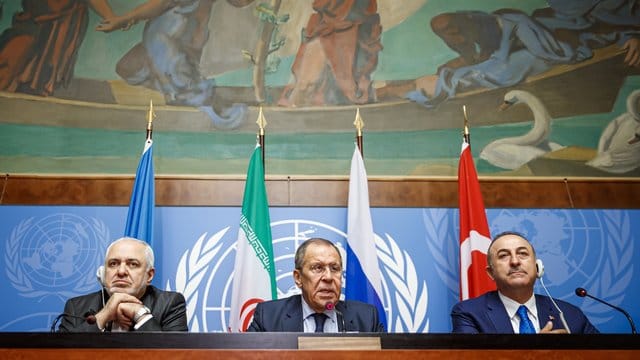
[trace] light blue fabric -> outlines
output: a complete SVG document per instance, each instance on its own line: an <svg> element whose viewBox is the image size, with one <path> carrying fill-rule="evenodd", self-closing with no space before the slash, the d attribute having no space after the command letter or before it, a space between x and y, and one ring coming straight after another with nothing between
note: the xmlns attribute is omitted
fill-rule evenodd
<svg viewBox="0 0 640 360"><path fill-rule="evenodd" d="M154 221L155 195L153 156L153 147L152 140L148 139L145 148L139 163L134 183L127 216L124 235L145 241L152 246Z"/></svg>
<svg viewBox="0 0 640 360"><path fill-rule="evenodd" d="M527 15L522 13L510 13L496 15L502 27L502 36L499 48L489 59L480 63L456 69L445 68L441 69L433 98L429 99L413 92L406 95L407 98L416 101L422 100L423 105L430 107L448 98L455 96L457 92L470 88L479 86L489 88L495 88L514 85L523 81L526 77L540 73L547 70L554 65L570 63L584 60L585 56L577 52L568 44L557 40L551 32Z"/></svg>
<svg viewBox="0 0 640 360"><path fill-rule="evenodd" d="M430 108L447 99L455 96L458 92L480 87L491 89L516 85L530 76L544 72L556 65L577 63L593 57L593 49L615 44L622 46L630 37L640 36L637 26L640 22L640 4L638 0L547 0L554 13L554 17L532 17L518 11L494 14L502 28L502 36L499 48L490 58L480 63L455 69L442 68L439 73L434 95L429 97L419 91L411 91L404 97ZM553 31L559 29L581 30L589 28L598 23L603 23L631 27L627 30L619 29L606 33L594 33L586 31L580 35L578 44L573 46L556 38Z"/></svg>
<svg viewBox="0 0 640 360"><path fill-rule="evenodd" d="M172 8L155 17L148 20L144 27L142 42L135 46L141 46L146 56L142 59L136 58L136 62L128 58L123 64L136 64L136 67L129 65L125 75L120 74L126 82L132 85L141 85L162 92L165 98L166 103L170 105L182 105L198 107L204 114L208 115L217 128L232 129L240 125L246 120L247 106L243 104L234 104L228 108L221 109L222 115L218 114L211 104L215 92L216 84L215 80L206 78L200 73L199 64L204 46L209 37L208 27L199 26L199 12L201 0L175 0Z"/></svg>

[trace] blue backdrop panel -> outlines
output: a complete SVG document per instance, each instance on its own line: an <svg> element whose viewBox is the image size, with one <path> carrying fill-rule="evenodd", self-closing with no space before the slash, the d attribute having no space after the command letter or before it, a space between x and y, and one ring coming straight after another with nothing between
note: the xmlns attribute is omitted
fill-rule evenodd
<svg viewBox="0 0 640 360"><path fill-rule="evenodd" d="M0 237L2 244L0 283L5 311L0 314L0 331L47 331L54 317L61 312L67 298L98 290L95 270L101 263L107 244L123 234L127 207L27 206L0 206ZM640 309L634 302L640 295L640 277L635 271L640 264L640 251L634 235L640 233L640 210L493 209L487 213L492 234L507 230L521 231L530 238L545 266L545 283L553 296L580 306L595 325L605 333L626 333L631 329L623 315L595 301L577 297L574 293L575 287L585 287L590 293L629 311L634 319L640 319ZM450 332L449 310L458 299L458 211L454 209L428 208L373 208L372 215L383 282L384 301L390 332ZM152 284L161 288L181 291L187 299L190 331L217 332L227 328L240 207L158 207L156 213L154 248L157 272ZM345 245L346 208L301 208L280 207L270 209L279 298L298 292L292 280L293 255L297 246L307 238L321 236ZM538 284L535 292L544 293Z"/></svg>

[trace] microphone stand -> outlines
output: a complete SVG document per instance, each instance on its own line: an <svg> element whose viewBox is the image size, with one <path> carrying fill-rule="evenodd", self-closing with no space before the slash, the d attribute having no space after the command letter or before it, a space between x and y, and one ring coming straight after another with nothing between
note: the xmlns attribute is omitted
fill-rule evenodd
<svg viewBox="0 0 640 360"><path fill-rule="evenodd" d="M346 333L346 330L344 316L341 311L339 311L336 307L335 309L336 315L340 320L340 324L342 325L342 329L341 331L342 333Z"/></svg>
<svg viewBox="0 0 640 360"><path fill-rule="evenodd" d="M577 296L582 297L588 297L610 307L620 312L625 315L629 323L631 328L632 334L637 334L635 326L632 318L628 312L621 308L591 295L583 288L576 288L575 292Z"/></svg>
<svg viewBox="0 0 640 360"><path fill-rule="evenodd" d="M339 331L340 332L345 333L346 331L344 316L343 316L342 312L337 309L336 304L332 303L333 302L329 302L325 304L325 309L330 311L333 310L336 314L337 319L338 323L342 325L342 330L338 329Z"/></svg>
<svg viewBox="0 0 640 360"><path fill-rule="evenodd" d="M53 321L51 325L50 330L51 333L55 333L56 331L56 326L62 317L66 315L65 313L60 313L62 314L57 315Z"/></svg>
<svg viewBox="0 0 640 360"><path fill-rule="evenodd" d="M83 317L70 314L66 313L61 313L58 315L56 317L53 321L51 325L50 330L51 334L56 332L56 327L57 325L64 316L76 319L79 319L90 324L95 324L96 322L95 314L96 312L92 309L90 309Z"/></svg>

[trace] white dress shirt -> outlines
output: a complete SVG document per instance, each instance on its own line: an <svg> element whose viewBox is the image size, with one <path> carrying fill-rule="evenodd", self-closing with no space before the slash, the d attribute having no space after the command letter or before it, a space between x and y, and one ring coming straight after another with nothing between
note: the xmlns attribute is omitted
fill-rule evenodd
<svg viewBox="0 0 640 360"><path fill-rule="evenodd" d="M315 312L306 302L303 297L302 299L303 328L305 333L315 332L315 320L313 316ZM327 317L327 318L324 324L324 332L329 333L338 333L337 316L335 310L325 310L324 313Z"/></svg>
<svg viewBox="0 0 640 360"><path fill-rule="evenodd" d="M522 305L526 306L529 318L533 324L537 334L540 332L540 327L535 298L535 294L530 298L523 304L521 304L503 295L502 293L498 292L500 299L504 305L511 322L512 328L513 326L514 333L519 334L520 318L517 313L518 308Z"/></svg>

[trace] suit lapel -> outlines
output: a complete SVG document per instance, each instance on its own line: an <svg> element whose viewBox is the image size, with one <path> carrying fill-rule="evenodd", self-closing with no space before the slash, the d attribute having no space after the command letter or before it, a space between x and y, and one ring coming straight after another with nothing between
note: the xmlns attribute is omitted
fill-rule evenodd
<svg viewBox="0 0 640 360"><path fill-rule="evenodd" d="M541 330L545 326L548 321L553 318L554 320L554 328L556 328L556 323L555 319L559 319L556 313L550 300L546 297L536 295L536 304L538 315L538 320Z"/></svg>
<svg viewBox="0 0 640 360"><path fill-rule="evenodd" d="M351 329L354 331L359 328L353 323L354 319L344 314L352 314L348 310L347 304L343 301L339 301L336 305L336 309L342 314L342 322L340 316L336 312L336 318L337 322L338 332L343 332L350 331L347 329ZM342 328L344 324L345 329Z"/></svg>
<svg viewBox="0 0 640 360"><path fill-rule="evenodd" d="M284 314L282 321L282 325L283 331L288 332L304 332L303 319L301 299L301 295L289 297L286 303Z"/></svg>
<svg viewBox="0 0 640 360"><path fill-rule="evenodd" d="M498 295L497 290L487 294L487 313L487 321L492 324L496 333L514 333L512 325L507 312L505 308Z"/></svg>

